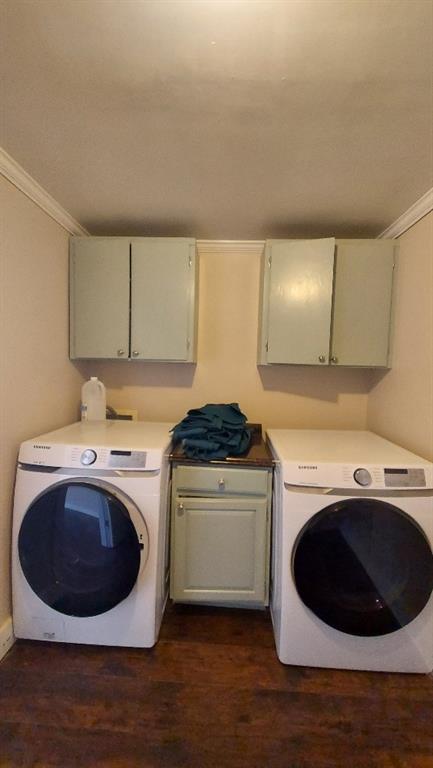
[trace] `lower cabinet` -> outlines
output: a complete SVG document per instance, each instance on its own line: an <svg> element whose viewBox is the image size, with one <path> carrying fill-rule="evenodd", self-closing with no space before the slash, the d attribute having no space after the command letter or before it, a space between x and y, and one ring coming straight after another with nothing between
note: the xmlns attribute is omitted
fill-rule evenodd
<svg viewBox="0 0 433 768"><path fill-rule="evenodd" d="M270 510L272 471L267 469L228 468L178 465L174 467L172 476L170 597L175 601L250 607L263 607L268 604L269 582L269 556Z"/></svg>

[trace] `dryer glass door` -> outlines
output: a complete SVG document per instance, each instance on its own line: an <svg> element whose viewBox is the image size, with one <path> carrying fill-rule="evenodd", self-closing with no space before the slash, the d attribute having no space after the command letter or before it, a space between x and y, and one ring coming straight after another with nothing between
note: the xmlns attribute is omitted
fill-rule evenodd
<svg viewBox="0 0 433 768"><path fill-rule="evenodd" d="M380 636L396 631L416 618L428 602L433 588L433 558L431 548L423 532L416 522L397 507L379 500L352 498L328 506L313 517L302 529L295 544L292 564L293 576L298 593L306 606L328 625L345 633L360 636Z"/></svg>
<svg viewBox="0 0 433 768"><path fill-rule="evenodd" d="M18 541L18 548L21 567L30 586L43 602L63 614L83 617L99 615L109 610L126 598L134 586L140 568L141 546L126 505L108 490L95 484L72 481L56 485L41 495L28 509L21 525Z"/></svg>

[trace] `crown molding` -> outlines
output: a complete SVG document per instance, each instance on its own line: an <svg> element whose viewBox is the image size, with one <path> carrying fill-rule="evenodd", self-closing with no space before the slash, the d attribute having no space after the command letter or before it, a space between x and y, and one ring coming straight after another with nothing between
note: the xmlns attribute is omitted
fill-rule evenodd
<svg viewBox="0 0 433 768"><path fill-rule="evenodd" d="M253 240L249 241L239 240L197 240L197 250L200 255L208 254L227 253L237 254L242 253L247 253L250 255L261 255L265 245L265 240Z"/></svg>
<svg viewBox="0 0 433 768"><path fill-rule="evenodd" d="M431 188L402 215L378 236L378 238L396 238L401 235L422 218L433 210L433 188Z"/></svg>
<svg viewBox="0 0 433 768"><path fill-rule="evenodd" d="M89 235L88 231L83 227L34 180L7 152L0 147L0 173L19 189L58 223L72 235ZM427 214L433 210L433 188L431 188L403 214L380 234L377 238L397 238ZM251 255L261 255L265 244L265 240L197 240L197 246L199 254L233 253L247 253Z"/></svg>
<svg viewBox="0 0 433 768"><path fill-rule="evenodd" d="M64 209L4 150L0 146L0 173L66 230L73 235L88 235L89 233Z"/></svg>

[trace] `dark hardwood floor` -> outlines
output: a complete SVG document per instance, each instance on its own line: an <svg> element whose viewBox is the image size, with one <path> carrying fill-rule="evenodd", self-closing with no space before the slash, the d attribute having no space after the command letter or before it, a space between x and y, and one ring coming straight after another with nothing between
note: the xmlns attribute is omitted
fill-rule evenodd
<svg viewBox="0 0 433 768"><path fill-rule="evenodd" d="M0 665L0 767L7 768L212 768L325 768L329 767L368 768L433 768L433 680L432 676L355 672L281 666L275 653L269 615L261 612L172 605L166 612L159 643L151 650L129 649L18 641Z"/></svg>

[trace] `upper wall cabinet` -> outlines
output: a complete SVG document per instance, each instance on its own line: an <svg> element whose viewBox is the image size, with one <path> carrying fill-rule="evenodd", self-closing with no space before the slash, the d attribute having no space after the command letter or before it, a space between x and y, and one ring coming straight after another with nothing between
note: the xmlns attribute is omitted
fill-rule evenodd
<svg viewBox="0 0 433 768"><path fill-rule="evenodd" d="M197 316L197 261L195 240L184 238L135 238L73 237L70 248L70 359L90 358L194 362L196 354Z"/></svg>
<svg viewBox="0 0 433 768"><path fill-rule="evenodd" d="M307 241L295 240L267 240L262 266L261 299L259 327L258 364L289 364L388 367L392 284L396 245L394 240L338 240L327 238Z"/></svg>

